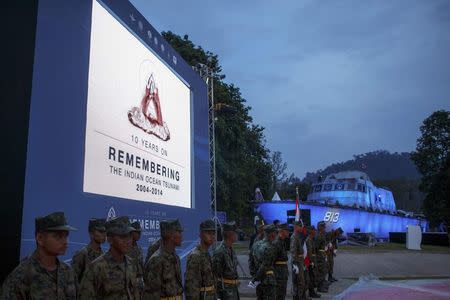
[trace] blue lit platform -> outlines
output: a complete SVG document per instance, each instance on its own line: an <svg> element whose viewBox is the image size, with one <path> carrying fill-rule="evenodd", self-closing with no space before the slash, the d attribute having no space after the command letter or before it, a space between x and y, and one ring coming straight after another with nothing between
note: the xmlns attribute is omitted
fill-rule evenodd
<svg viewBox="0 0 450 300"><path fill-rule="evenodd" d="M316 226L318 221L325 221L327 225L327 230L334 229L340 227L344 230L344 234L354 232L354 228L359 228L361 232L374 233L376 238L389 238L389 232L405 232L408 225L418 225L422 227L423 231L427 231L428 225L427 220L404 217L385 213L373 212L358 209L333 207L309 203L300 202L300 210L310 210L311 224ZM295 210L295 201L288 201L266 202L253 203L255 210L259 212L267 223L271 223L277 219L283 222L287 222L287 210Z"/></svg>

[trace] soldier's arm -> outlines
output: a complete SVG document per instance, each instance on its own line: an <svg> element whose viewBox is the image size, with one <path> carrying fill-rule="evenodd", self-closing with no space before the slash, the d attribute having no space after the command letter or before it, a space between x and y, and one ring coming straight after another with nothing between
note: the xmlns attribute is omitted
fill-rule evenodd
<svg viewBox="0 0 450 300"><path fill-rule="evenodd" d="M253 276L254 276L256 272L255 268L254 253L254 247L252 247L249 253L249 259L248 259L250 275Z"/></svg>
<svg viewBox="0 0 450 300"><path fill-rule="evenodd" d="M79 284L81 281L82 273L83 273L85 266L85 257L80 250L79 252L76 252L72 259L71 266L78 282Z"/></svg>
<svg viewBox="0 0 450 300"><path fill-rule="evenodd" d="M298 247L299 239L292 236L290 243L290 251L292 259L292 262L295 263L298 261Z"/></svg>
<svg viewBox="0 0 450 300"><path fill-rule="evenodd" d="M82 300L97 299L101 296L98 293L98 280L99 280L97 272L95 272L94 267L91 266L86 269L85 273L82 278L81 283L80 283L78 292L79 298L77 299Z"/></svg>
<svg viewBox="0 0 450 300"><path fill-rule="evenodd" d="M202 286L202 282L201 277L202 279L201 268L201 263L198 256L194 255L189 255L187 259L185 277L184 275L185 281L185 294L186 300L196 300L200 299L200 289Z"/></svg>
<svg viewBox="0 0 450 300"><path fill-rule="evenodd" d="M275 260L275 250L273 246L266 246L266 247L263 253L263 259L261 264L256 272L253 281L262 281L262 280L266 274L267 271L271 270L274 264Z"/></svg>
<svg viewBox="0 0 450 300"><path fill-rule="evenodd" d="M161 243L161 239L159 239L153 243L148 249L146 257L144 264L144 265L147 264L151 257L159 248Z"/></svg>
<svg viewBox="0 0 450 300"><path fill-rule="evenodd" d="M29 286L24 282L25 273L17 272L16 268L7 278L4 282L1 288L0 293L0 299L11 300L25 300L29 298Z"/></svg>
<svg viewBox="0 0 450 300"><path fill-rule="evenodd" d="M221 279L222 278L223 270L223 253L215 252L212 258L213 270L214 274L217 279Z"/></svg>
<svg viewBox="0 0 450 300"><path fill-rule="evenodd" d="M149 261L144 272L144 280L145 284L144 289L144 295L143 299L160 299L161 289L162 285L163 269L162 263L159 256L152 256Z"/></svg>

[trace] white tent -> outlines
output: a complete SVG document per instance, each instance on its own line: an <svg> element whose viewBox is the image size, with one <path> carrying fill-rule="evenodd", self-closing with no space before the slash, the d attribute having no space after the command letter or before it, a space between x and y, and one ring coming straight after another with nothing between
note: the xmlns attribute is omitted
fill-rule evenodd
<svg viewBox="0 0 450 300"><path fill-rule="evenodd" d="M275 192L274 197L273 195L272 201L281 201L281 199L277 192Z"/></svg>

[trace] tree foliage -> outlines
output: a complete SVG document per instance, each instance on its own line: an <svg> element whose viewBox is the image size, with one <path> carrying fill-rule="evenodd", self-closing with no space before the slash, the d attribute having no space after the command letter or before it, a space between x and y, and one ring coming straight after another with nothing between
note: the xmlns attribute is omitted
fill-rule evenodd
<svg viewBox="0 0 450 300"><path fill-rule="evenodd" d="M216 178L218 209L226 211L230 219L240 220L243 216L249 216L251 211L249 201L253 199L255 188L259 187L266 198L273 193L272 170L270 162L270 151L265 147L264 128L254 123L249 113L251 109L246 103L238 87L225 81L225 76L219 63L218 56L194 44L187 35L181 37L169 31L161 34L189 65L194 66L200 63L208 65L214 72L214 97L217 101L234 107L234 114L218 114L215 126L216 154Z"/></svg>
<svg viewBox="0 0 450 300"><path fill-rule="evenodd" d="M282 161L282 156L280 151L277 151L273 152L270 159L270 163L272 168L273 182L273 189L276 190L280 187L281 183L285 181L287 178L286 170L287 168L287 163Z"/></svg>
<svg viewBox="0 0 450 300"><path fill-rule="evenodd" d="M431 186L435 179L435 177L442 168L449 154L450 148L450 111L438 110L425 119L422 126L420 127L421 135L417 141L416 151L412 154L411 158L416 165L419 172L423 175L420 187L422 191L429 192Z"/></svg>
<svg viewBox="0 0 450 300"><path fill-rule="evenodd" d="M412 154L412 158L421 174L423 175L420 186L421 190L426 193L423 207L427 216L431 223L437 224L441 221L446 220L450 225L450 194L449 190L450 186L450 111L440 110L435 112L425 119L422 126L420 127L421 135L417 141L416 151Z"/></svg>

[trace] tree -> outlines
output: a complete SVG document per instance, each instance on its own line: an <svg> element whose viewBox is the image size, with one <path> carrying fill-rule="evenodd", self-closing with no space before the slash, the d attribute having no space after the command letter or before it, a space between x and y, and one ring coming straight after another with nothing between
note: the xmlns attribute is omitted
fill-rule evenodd
<svg viewBox="0 0 450 300"><path fill-rule="evenodd" d="M448 155L444 165L436 175L434 180L431 186L430 191L427 195L424 201L424 207L425 213L429 220L432 225L438 225L441 221L445 221L448 224L450 224L450 155Z"/></svg>
<svg viewBox="0 0 450 300"><path fill-rule="evenodd" d="M251 109L246 102L237 86L225 82L225 76L219 63L218 56L194 44L187 35L181 37L169 31L161 34L189 65L194 66L200 63L208 65L214 72L214 95L220 102L233 107L233 114L218 114L215 121L216 157L216 179L218 210L225 210L229 218L240 221L245 217L249 218L252 212L250 202L253 198L255 189L258 186L266 197L272 193L272 175L269 152L265 145L264 128L253 123L253 118L249 115Z"/></svg>
<svg viewBox="0 0 450 300"><path fill-rule="evenodd" d="M272 169L273 183L273 189L276 190L279 188L281 183L287 179L286 168L287 170L287 163L282 160L281 152L280 151L276 151L272 153L272 155L270 161Z"/></svg>
<svg viewBox="0 0 450 300"><path fill-rule="evenodd" d="M416 151L412 154L411 158L416 165L419 172L423 175L420 187L423 192L430 192L430 188L438 172L442 169L450 151L450 111L440 110L435 112L425 119L422 126L420 127L421 135L417 141Z"/></svg>

